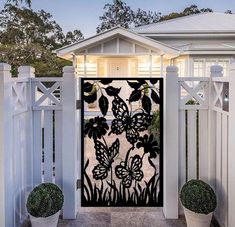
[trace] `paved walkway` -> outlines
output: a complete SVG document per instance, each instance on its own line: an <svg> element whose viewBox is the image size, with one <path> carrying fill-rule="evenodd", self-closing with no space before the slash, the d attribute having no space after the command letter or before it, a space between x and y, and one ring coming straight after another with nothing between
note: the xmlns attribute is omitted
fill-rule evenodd
<svg viewBox="0 0 235 227"><path fill-rule="evenodd" d="M60 220L58 226L61 227L186 227L185 219L173 220L165 220L162 211L162 209L158 208L82 208L77 217L77 220Z"/></svg>

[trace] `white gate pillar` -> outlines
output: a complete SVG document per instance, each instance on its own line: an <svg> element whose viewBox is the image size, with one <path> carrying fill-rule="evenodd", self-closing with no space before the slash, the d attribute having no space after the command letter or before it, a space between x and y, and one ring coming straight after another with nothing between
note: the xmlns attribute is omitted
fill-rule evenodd
<svg viewBox="0 0 235 227"><path fill-rule="evenodd" d="M14 196L13 165L13 159L12 154L13 156L12 144L13 144L11 140L13 135L13 128L12 121L13 123L12 114L12 90L11 72L10 74L11 66L4 63L0 63L0 226L3 227L14 226L14 207L13 200Z"/></svg>
<svg viewBox="0 0 235 227"><path fill-rule="evenodd" d="M168 66L166 69L166 77L164 80L164 133L163 156L164 160L163 173L163 182L164 180L163 189L163 211L166 219L178 219L178 176L178 153L179 146L178 142L179 138L178 136L179 108L178 101L179 97L178 74L178 68L174 66Z"/></svg>
<svg viewBox="0 0 235 227"><path fill-rule="evenodd" d="M234 63L230 65L229 80L229 114L228 135L228 226L235 226L235 192L235 161L235 141L234 137L235 133L235 85L235 63Z"/></svg>
<svg viewBox="0 0 235 227"><path fill-rule="evenodd" d="M76 219L77 209L77 187L76 189L77 173L78 169L77 164L77 129L76 125L77 121L76 106L76 97L77 93L76 90L77 88L75 76L75 70L73 66L68 66L63 68L63 75L62 98L62 103L63 107L62 112L62 156L63 180L62 178L63 184L64 201L63 214L63 219Z"/></svg>

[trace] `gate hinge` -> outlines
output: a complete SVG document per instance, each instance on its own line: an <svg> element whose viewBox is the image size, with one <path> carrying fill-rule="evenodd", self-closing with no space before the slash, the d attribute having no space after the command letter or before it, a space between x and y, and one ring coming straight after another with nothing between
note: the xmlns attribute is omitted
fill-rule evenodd
<svg viewBox="0 0 235 227"><path fill-rule="evenodd" d="M77 179L77 189L81 189L81 179Z"/></svg>
<svg viewBox="0 0 235 227"><path fill-rule="evenodd" d="M76 107L77 111L79 109L81 109L81 100L76 100Z"/></svg>

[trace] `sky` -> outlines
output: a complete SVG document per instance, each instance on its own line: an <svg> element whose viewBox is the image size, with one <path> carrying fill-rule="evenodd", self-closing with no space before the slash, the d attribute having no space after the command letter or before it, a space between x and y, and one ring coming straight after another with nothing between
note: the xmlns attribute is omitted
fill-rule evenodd
<svg viewBox="0 0 235 227"><path fill-rule="evenodd" d="M52 14L57 23L62 27L64 32L70 31L76 29L80 29L86 38L95 34L96 32L96 28L99 23L99 18L103 13L103 8L105 4L113 1L111 0L32 0L32 9L37 10L42 9ZM159 12L163 14L167 14L173 12L182 11L186 7L192 4L195 4L199 6L199 8L211 8L217 12L224 12L228 9L232 10L235 14L235 0L123 0L134 10L140 8L147 11L148 10ZM7 0L0 0L0 7L2 8Z"/></svg>

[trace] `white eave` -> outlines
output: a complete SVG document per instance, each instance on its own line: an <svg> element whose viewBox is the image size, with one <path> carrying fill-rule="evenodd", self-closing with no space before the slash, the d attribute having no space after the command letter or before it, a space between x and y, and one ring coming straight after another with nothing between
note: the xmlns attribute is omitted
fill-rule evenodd
<svg viewBox="0 0 235 227"><path fill-rule="evenodd" d="M172 47L160 42L156 41L152 39L136 33L125 29L120 27L117 27L89 38L81 41L77 43L63 47L59 49L55 50L55 52L58 56L62 58L67 59L71 58L71 55L75 55L73 54L80 51L78 50L83 50L84 48L88 48L100 43L110 40L116 37L121 37L124 39L128 39L133 41L141 45L147 46L148 47L152 50L160 51L160 54L165 55L163 54L169 55L176 56L180 54L180 51L176 48Z"/></svg>

